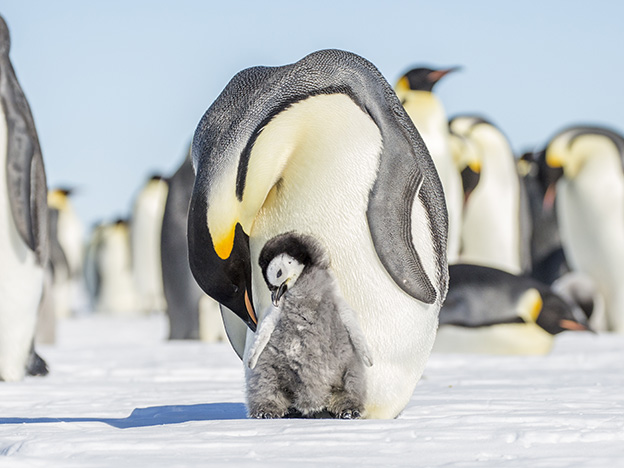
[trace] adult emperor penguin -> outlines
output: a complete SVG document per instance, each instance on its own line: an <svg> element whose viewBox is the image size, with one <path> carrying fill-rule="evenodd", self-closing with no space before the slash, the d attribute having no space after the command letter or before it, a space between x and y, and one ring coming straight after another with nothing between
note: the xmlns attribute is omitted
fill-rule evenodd
<svg viewBox="0 0 624 468"><path fill-rule="evenodd" d="M370 418L395 418L408 402L424 368L434 340L439 309L445 297L448 279L446 250L447 218L441 183L425 145L389 84L372 64L355 54L337 50L324 50L310 54L294 64L278 67L254 67L238 73L206 112L196 130L191 148L196 177L189 212L189 259L194 276L205 291L231 311L224 323L233 346L241 356L253 340L253 332L271 300L257 263L259 252L268 240L284 232L295 231L315 237L327 248L340 289L349 305L356 312L376 364L367 370L367 398L363 416ZM243 322L249 326L246 337Z"/></svg>
<svg viewBox="0 0 624 468"><path fill-rule="evenodd" d="M458 352L501 354L546 354L551 350L555 335L567 330L587 330L587 322L584 314L575 304L567 302L548 286L526 276L517 276L498 269L477 265L457 264L449 266L450 280L447 298L440 312L440 326L434 348L437 352Z"/></svg>
<svg viewBox="0 0 624 468"><path fill-rule="evenodd" d="M562 173L560 168L550 168L545 162L545 150L524 153L518 161L518 170L526 188L532 223L531 246L531 259L532 267L531 276L539 281L550 284L570 271L561 242L555 204L556 183Z"/></svg>
<svg viewBox="0 0 624 468"><path fill-rule="evenodd" d="M433 92L434 86L445 76L449 73L459 69L458 67L437 70L424 67L418 67L410 70L400 78L395 86L395 90L404 107L424 141L431 155L441 180L447 205L449 228L447 250L449 264L457 261L460 247L463 200L462 182L450 149L448 119L441 101Z"/></svg>
<svg viewBox="0 0 624 468"><path fill-rule="evenodd" d="M83 224L75 210L71 201L72 190L68 188L57 188L48 191L48 206L55 212L51 226L51 235L55 249L59 247L61 251L51 256L54 264L54 290L55 312L58 317L66 318L76 313L81 309L84 298L84 285L82 281L84 260L84 229Z"/></svg>
<svg viewBox="0 0 624 468"><path fill-rule="evenodd" d="M187 156L174 174L167 179L168 189L162 224L161 247L163 288L166 301L170 327L169 339L201 339L208 342L221 341L225 339L225 333L218 303L204 293L198 285L191 272L188 259L187 226L187 215L193 187L194 175L189 149Z"/></svg>
<svg viewBox="0 0 624 468"><path fill-rule="evenodd" d="M590 276L605 298L607 322L609 329L624 334L624 290L622 286L624 271L624 139L618 132L598 127L576 126L563 130L552 138L546 149L546 162L552 167L563 167L563 176L557 183L557 213L562 241L568 260L572 268Z"/></svg>
<svg viewBox="0 0 624 468"><path fill-rule="evenodd" d="M22 379L26 373L47 373L46 366L34 352L33 344L38 312L42 295L45 267L48 260L48 212L46 200L47 190L44 166L36 130L30 108L16 77L9 57L10 41L9 30L4 20L0 15L0 249L2 260L0 268L0 380L15 381Z"/></svg>
<svg viewBox="0 0 624 468"><path fill-rule="evenodd" d="M516 162L508 141L501 131L489 122L479 117L471 116L457 116L450 121L451 131L471 141L479 152L481 162L479 181L465 204L462 232L461 262L489 266L517 274L530 271L530 216L526 194L516 168Z"/></svg>
<svg viewBox="0 0 624 468"><path fill-rule="evenodd" d="M129 223L123 219L118 219L111 223L106 223L96 229L94 235L96 236L95 265L99 282L97 288L97 296L95 306L97 312L115 315L137 315L139 302L133 280L130 240L130 234Z"/></svg>
<svg viewBox="0 0 624 468"><path fill-rule="evenodd" d="M160 175L152 175L138 193L133 206L130 228L133 274L140 310L145 313L165 310L161 260L161 236L163 217L167 198L168 184Z"/></svg>

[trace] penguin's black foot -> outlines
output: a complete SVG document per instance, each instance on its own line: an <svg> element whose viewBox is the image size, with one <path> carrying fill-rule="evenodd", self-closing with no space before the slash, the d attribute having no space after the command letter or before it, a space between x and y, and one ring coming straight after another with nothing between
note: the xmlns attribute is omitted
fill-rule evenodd
<svg viewBox="0 0 624 468"><path fill-rule="evenodd" d="M337 417L340 419L359 419L361 418L361 414L359 410L355 409L346 409L338 413Z"/></svg>
<svg viewBox="0 0 624 468"><path fill-rule="evenodd" d="M26 371L28 375L33 376L46 376L49 372L49 370L46 362L33 350L30 355L29 360L26 367Z"/></svg>

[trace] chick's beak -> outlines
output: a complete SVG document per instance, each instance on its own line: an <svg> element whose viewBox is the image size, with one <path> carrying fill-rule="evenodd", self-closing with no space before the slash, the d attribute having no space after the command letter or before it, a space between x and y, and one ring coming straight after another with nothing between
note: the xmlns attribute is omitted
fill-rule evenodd
<svg viewBox="0 0 624 468"><path fill-rule="evenodd" d="M280 299L284 294L287 291L288 287L286 282L283 282L278 288L273 290L271 294L272 302L275 307L278 307Z"/></svg>

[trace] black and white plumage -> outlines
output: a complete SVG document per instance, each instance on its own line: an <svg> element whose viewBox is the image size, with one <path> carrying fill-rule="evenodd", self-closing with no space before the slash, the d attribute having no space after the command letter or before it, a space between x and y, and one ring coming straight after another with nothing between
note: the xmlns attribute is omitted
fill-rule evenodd
<svg viewBox="0 0 624 468"><path fill-rule="evenodd" d="M161 242L161 255L163 287L169 321L169 339L201 339L205 341L219 341L226 338L218 304L201 290L191 272L188 259L187 230L187 221L188 207L192 192L194 175L189 151L184 160L173 175L167 178L168 188L162 223Z"/></svg>
<svg viewBox="0 0 624 468"><path fill-rule="evenodd" d="M424 370L437 329L437 315L446 293L448 277L446 252L447 216L441 183L426 147L390 85L370 62L354 54L337 50L324 50L310 54L294 64L277 67L253 67L237 74L207 111L196 129L191 150L196 177L189 209L189 259L194 276L204 291L223 305L225 325L233 347L242 357L250 345L257 322L255 311L263 312L272 301L256 259L267 240L286 232L295 231L311 235L327 248L340 289L355 312L375 358L375 366L367 369L367 399L364 418L394 418L403 410Z"/></svg>
<svg viewBox="0 0 624 468"><path fill-rule="evenodd" d="M556 198L557 218L565 255L572 269L589 276L604 298L607 329L624 334L624 290L621 285L624 274L624 137L616 131L602 127L574 126L560 131L551 139L546 148L546 161L549 166L563 169L563 174L556 184Z"/></svg>
<svg viewBox="0 0 624 468"><path fill-rule="evenodd" d="M46 178L40 146L30 108L17 79L9 57L10 43L9 30L4 20L0 15L0 250L2 257L0 268L0 380L12 381L19 380L27 373L34 374L47 373L46 367L34 352L33 342L43 288L44 272L48 259L48 219Z"/></svg>
<svg viewBox="0 0 624 468"><path fill-rule="evenodd" d="M516 162L509 142L503 133L494 125L481 117L473 116L458 116L451 119L449 125L452 132L465 138L479 154L480 168L478 183L471 193L464 206L460 263L477 264L501 269L517 275L531 270L530 244L531 221L526 191L517 171Z"/></svg>
<svg viewBox="0 0 624 468"><path fill-rule="evenodd" d="M421 135L431 155L443 186L449 219L449 230L447 246L448 262L453 263L457 261L460 248L463 199L462 181L453 158L450 146L450 138L447 115L441 101L432 91L440 80L448 74L460 68L456 67L441 69L434 69L426 67L418 67L410 70L401 77L395 86L395 90L406 111Z"/></svg>
<svg viewBox="0 0 624 468"><path fill-rule="evenodd" d="M449 266L450 278L447 299L440 312L440 326L434 350L448 352L465 352L499 354L545 354L551 350L554 335L569 330L588 330L587 321L583 312L572 298L568 301L547 285L525 276L517 276L501 270L478 265L458 264Z"/></svg>
<svg viewBox="0 0 624 468"><path fill-rule="evenodd" d="M293 411L309 416L325 411L339 418L357 418L363 413L366 394L366 378L364 366L372 366L372 358L355 314L341 296L336 279L331 271L329 258L323 247L312 237L288 232L268 241L260 254L259 263L273 299L273 305L261 322L249 354L247 376L247 398L250 417L263 418L282 417Z"/></svg>

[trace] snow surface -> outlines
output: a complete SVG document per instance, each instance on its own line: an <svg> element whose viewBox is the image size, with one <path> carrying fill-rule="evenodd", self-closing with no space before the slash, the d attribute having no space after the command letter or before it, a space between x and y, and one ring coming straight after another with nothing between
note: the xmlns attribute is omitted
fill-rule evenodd
<svg viewBox="0 0 624 468"><path fill-rule="evenodd" d="M166 322L160 315L137 320L92 316L60 322L57 345L38 348L52 370L47 378L29 378L19 383L0 383L0 467L87 467L265 466L276 467L339 466L482 467L624 467L624 336L570 332L559 336L551 355L536 357L433 354L406 410L396 420L246 420L242 364L227 343L166 342Z"/></svg>

